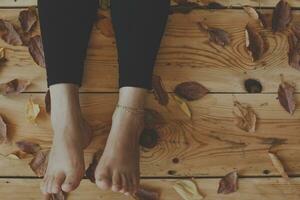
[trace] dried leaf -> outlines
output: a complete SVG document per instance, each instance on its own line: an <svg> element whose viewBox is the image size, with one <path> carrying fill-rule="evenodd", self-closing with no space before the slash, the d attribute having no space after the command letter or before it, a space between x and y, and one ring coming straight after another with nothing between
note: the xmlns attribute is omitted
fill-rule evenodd
<svg viewBox="0 0 300 200"><path fill-rule="evenodd" d="M217 2L209 2L206 6L207 9L222 9L227 8L225 6Z"/></svg>
<svg viewBox="0 0 300 200"><path fill-rule="evenodd" d="M161 114L155 110L147 108L145 109L144 120L145 124L145 128L150 129L158 129L165 125L166 121L165 120Z"/></svg>
<svg viewBox="0 0 300 200"><path fill-rule="evenodd" d="M1 115L0 116L0 143L6 143L8 140L7 130L7 126L3 119Z"/></svg>
<svg viewBox="0 0 300 200"><path fill-rule="evenodd" d="M194 2L190 2L183 0L182 1L178 1L178 5L172 6L171 5L170 12L171 14L176 13L188 14L189 13L194 9L199 7L199 5L198 4Z"/></svg>
<svg viewBox="0 0 300 200"><path fill-rule="evenodd" d="M228 194L231 193L236 192L238 189L238 173L235 171L228 174L220 180L219 184L218 193Z"/></svg>
<svg viewBox="0 0 300 200"><path fill-rule="evenodd" d="M91 164L90 162L90 164L86 171L86 177L93 183L95 183L95 171L99 161L101 157L103 152L102 150L99 150L94 154L93 159Z"/></svg>
<svg viewBox="0 0 300 200"><path fill-rule="evenodd" d="M234 109L233 113L235 117L235 122L236 126L245 131L252 133L254 133L256 129L256 125L257 119L256 115L253 109L248 105L243 105L239 102L238 101L234 101Z"/></svg>
<svg viewBox="0 0 300 200"><path fill-rule="evenodd" d="M51 99L50 90L48 89L46 94L45 97L45 102L46 112L50 114L51 112Z"/></svg>
<svg viewBox="0 0 300 200"><path fill-rule="evenodd" d="M10 82L0 84L0 90L1 94L6 96L7 95L18 95L26 90L26 89L31 83L30 81L26 80L12 79L14 80L8 81Z"/></svg>
<svg viewBox="0 0 300 200"><path fill-rule="evenodd" d="M37 65L38 65L45 68L46 65L45 62L44 52L42 42L41 36L37 35L33 37L32 37L29 42L28 46L30 54Z"/></svg>
<svg viewBox="0 0 300 200"><path fill-rule="evenodd" d="M142 133L141 132L140 141L140 145L146 148L150 148L149 149L153 148L157 145L159 137L157 131L154 129L144 129Z"/></svg>
<svg viewBox="0 0 300 200"><path fill-rule="evenodd" d="M35 154L41 150L41 149L40 145L29 141L21 140L23 141L20 141L16 142L17 147L22 151L29 154Z"/></svg>
<svg viewBox="0 0 300 200"><path fill-rule="evenodd" d="M248 23L245 30L246 44L246 46L250 55L252 56L254 62L260 59L266 51L267 49L265 42L262 36L261 35L251 23Z"/></svg>
<svg viewBox="0 0 300 200"><path fill-rule="evenodd" d="M244 81L245 88L248 93L261 93L262 91L262 87L261 83L257 80L253 79L248 79Z"/></svg>
<svg viewBox="0 0 300 200"><path fill-rule="evenodd" d="M6 157L14 160L18 160L27 158L28 153L27 155L27 153L20 150L18 151L16 151L6 156Z"/></svg>
<svg viewBox="0 0 300 200"><path fill-rule="evenodd" d="M173 98L182 111L190 118L192 118L192 114L190 109L187 103L182 99L176 95L172 95L173 97Z"/></svg>
<svg viewBox="0 0 300 200"><path fill-rule="evenodd" d="M40 109L39 105L34 103L32 99L33 98L29 98L29 99L26 105L26 117L30 122L35 123L35 121L40 111Z"/></svg>
<svg viewBox="0 0 300 200"><path fill-rule="evenodd" d="M104 36L109 37L114 37L114 32L112 24L111 19L103 15L100 15L98 18L99 21L98 22L96 25L96 26L101 32Z"/></svg>
<svg viewBox="0 0 300 200"><path fill-rule="evenodd" d="M231 43L230 34L223 30L224 29L210 27L203 22L197 22L199 29L203 31L203 30L207 31L209 35L209 39L210 41L215 43L215 44L223 46L223 47L229 45Z"/></svg>
<svg viewBox="0 0 300 200"><path fill-rule="evenodd" d="M0 37L7 43L12 45L19 46L23 44L23 43L20 36L13 25L9 22L5 20L0 19Z"/></svg>
<svg viewBox="0 0 300 200"><path fill-rule="evenodd" d="M47 150L49 151L39 151L31 161L29 164L30 168L34 171L37 176L40 177L44 176L47 168L49 153L51 151Z"/></svg>
<svg viewBox="0 0 300 200"><path fill-rule="evenodd" d="M291 45L289 41L290 46L289 55L288 53L289 61L289 65L294 68L298 70L300 70L300 42L299 40L295 43L297 44ZM290 36L289 37L290 39Z"/></svg>
<svg viewBox="0 0 300 200"><path fill-rule="evenodd" d="M293 24L291 30L292 28L292 31L295 37L299 40L300 40L300 24Z"/></svg>
<svg viewBox="0 0 300 200"><path fill-rule="evenodd" d="M175 93L179 96L189 101L196 100L197 100L205 96L209 91L209 90L199 83L194 81L188 81L190 82L185 82L178 84L175 88Z"/></svg>
<svg viewBox="0 0 300 200"><path fill-rule="evenodd" d="M275 168L284 179L288 181L289 179L289 177L285 170L283 165L279 158L278 158L276 154L270 152L268 153L272 162L272 163Z"/></svg>
<svg viewBox="0 0 300 200"><path fill-rule="evenodd" d="M6 61L6 53L5 48L0 48L0 63Z"/></svg>
<svg viewBox="0 0 300 200"><path fill-rule="evenodd" d="M244 6L243 8L246 13L252 18L256 20L259 20L259 15L255 9L256 8L254 8L250 6Z"/></svg>
<svg viewBox="0 0 300 200"><path fill-rule="evenodd" d="M279 31L281 32L286 30L290 23L292 19L291 7L290 6L286 0L280 0L276 6L273 12L272 24L272 28L273 32L277 32Z"/></svg>
<svg viewBox="0 0 300 200"><path fill-rule="evenodd" d="M134 196L135 199L138 200L159 200L159 193L154 191L150 191L142 188L140 188L136 193Z"/></svg>
<svg viewBox="0 0 300 200"><path fill-rule="evenodd" d="M198 187L194 181L190 180L179 180L174 183L173 187L178 194L185 200L200 200L205 198L200 194Z"/></svg>
<svg viewBox="0 0 300 200"><path fill-rule="evenodd" d="M288 83L282 80L281 84L279 85L278 92L278 99L281 105L285 110L291 114L293 114L296 108L295 93L295 87Z"/></svg>
<svg viewBox="0 0 300 200"><path fill-rule="evenodd" d="M33 26L36 25L38 19L37 16L36 9L33 7L31 7L27 9L20 12L19 16L19 20L22 28L24 32L28 32L32 30Z"/></svg>
<svg viewBox="0 0 300 200"><path fill-rule="evenodd" d="M156 99L160 104L166 106L168 104L169 100L168 94L165 89L163 85L161 77L156 75L153 75L152 84L154 90L154 94Z"/></svg>

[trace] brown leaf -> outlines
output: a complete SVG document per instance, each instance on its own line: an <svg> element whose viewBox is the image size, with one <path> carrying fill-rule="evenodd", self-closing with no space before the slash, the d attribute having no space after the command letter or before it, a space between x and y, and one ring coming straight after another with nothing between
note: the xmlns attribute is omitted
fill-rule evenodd
<svg viewBox="0 0 300 200"><path fill-rule="evenodd" d="M50 114L51 112L51 99L50 90L48 89L46 94L45 97L45 102L46 112Z"/></svg>
<svg viewBox="0 0 300 200"><path fill-rule="evenodd" d="M243 8L244 10L252 19L257 20L259 21L261 26L265 28L269 27L269 23L270 25L267 15L262 13L258 11L254 8L250 6L244 6Z"/></svg>
<svg viewBox="0 0 300 200"><path fill-rule="evenodd" d="M243 105L239 102L238 101L234 101L234 109L233 113L235 117L235 123L237 127L245 131L252 133L254 133L256 129L256 125L257 119L256 115L253 109L248 105Z"/></svg>
<svg viewBox="0 0 300 200"><path fill-rule="evenodd" d="M93 183L95 183L95 171L99 161L102 155L103 151L104 150L99 150L94 154L93 159L91 164L90 162L90 164L86 171L86 177Z"/></svg>
<svg viewBox="0 0 300 200"><path fill-rule="evenodd" d="M248 23L245 30L246 44L246 46L250 55L252 56L254 62L260 59L266 51L267 49L267 47L264 40L262 36L257 30L254 25L253 25L250 23Z"/></svg>
<svg viewBox="0 0 300 200"><path fill-rule="evenodd" d="M300 24L293 24L291 29L294 34L295 37L299 40L300 40Z"/></svg>
<svg viewBox="0 0 300 200"><path fill-rule="evenodd" d="M145 108L144 120L145 122L145 128L150 129L158 129L165 125L166 121L165 120L161 114L155 110L147 108Z"/></svg>
<svg viewBox="0 0 300 200"><path fill-rule="evenodd" d="M37 17L36 9L33 7L29 7L29 8L20 12L19 16L19 20L22 28L24 32L28 32L32 30L33 26L35 26L37 22L38 18Z"/></svg>
<svg viewBox="0 0 300 200"><path fill-rule="evenodd" d="M166 106L169 102L169 99L168 94L165 89L163 85L161 77L156 75L153 75L152 84L154 92L155 97L158 102L162 105Z"/></svg>
<svg viewBox="0 0 300 200"><path fill-rule="evenodd" d="M290 46L289 53L288 52L289 61L289 65L294 68L298 70L300 70L300 42L299 40L295 43L297 44L290 44L290 43L289 41ZM291 37L293 36L289 36L289 38ZM291 40L290 38L289 40Z"/></svg>
<svg viewBox="0 0 300 200"><path fill-rule="evenodd" d="M19 46L23 44L23 43L20 36L13 25L9 22L5 20L0 19L0 37L7 43L12 45Z"/></svg>
<svg viewBox="0 0 300 200"><path fill-rule="evenodd" d="M12 79L14 80L8 81L10 82L0 84L0 90L1 94L6 96L7 95L17 95L25 91L26 89L31 83L30 81L26 80Z"/></svg>
<svg viewBox="0 0 300 200"><path fill-rule="evenodd" d="M276 6L273 12L272 24L272 28L273 32L278 32L278 31L282 32L282 31L286 30L289 25L290 21L291 23L292 17L291 8L286 0L280 0Z"/></svg>
<svg viewBox="0 0 300 200"><path fill-rule="evenodd" d="M237 171L235 171L228 174L220 180L219 184L218 193L228 194L231 193L236 192L238 189L238 175Z"/></svg>
<svg viewBox="0 0 300 200"><path fill-rule="evenodd" d="M231 42L230 36L228 32L224 31L223 29L210 27L203 22L197 22L197 24L200 30L204 30L208 32L209 36L209 40L212 42L213 42L218 45L223 46L223 47L229 45Z"/></svg>
<svg viewBox="0 0 300 200"><path fill-rule="evenodd" d="M175 88L175 93L179 96L189 101L196 100L197 100L205 96L209 91L209 90L199 83L194 81L188 81L190 82L185 82L178 84Z"/></svg>
<svg viewBox="0 0 300 200"><path fill-rule="evenodd" d="M23 141L20 141L16 142L16 144L20 150L26 153L31 154L35 154L41 150L41 149L40 145L29 141L21 140Z"/></svg>
<svg viewBox="0 0 300 200"><path fill-rule="evenodd" d="M109 37L114 37L114 32L111 20L110 18L100 14L98 17L98 24L97 22L96 26L101 32L104 36Z"/></svg>
<svg viewBox="0 0 300 200"><path fill-rule="evenodd" d="M140 145L146 148L150 148L149 149L153 148L157 145L159 137L157 131L154 129L144 129L141 134L140 139Z"/></svg>
<svg viewBox="0 0 300 200"><path fill-rule="evenodd" d="M34 123L35 123L35 121L37 117L40 112L40 108L39 105L34 103L31 97L30 97L26 105L26 118L27 118L29 122Z"/></svg>
<svg viewBox="0 0 300 200"><path fill-rule="evenodd" d="M4 62L5 60L6 62L6 53L5 48L0 48L0 63Z"/></svg>
<svg viewBox="0 0 300 200"><path fill-rule="evenodd" d="M28 153L27 155L27 153L20 150L19 150L17 151L16 151L6 156L8 158L15 160L23 159L27 158Z"/></svg>
<svg viewBox="0 0 300 200"><path fill-rule="evenodd" d="M37 35L33 37L32 37L29 42L28 46L30 54L37 65L38 65L45 68L46 65L45 62L44 52L42 42L41 36Z"/></svg>
<svg viewBox="0 0 300 200"><path fill-rule="evenodd" d="M283 165L279 158L278 158L276 154L270 152L268 153L272 162L272 163L275 168L284 179L288 181L289 179L289 177L285 170Z"/></svg>
<svg viewBox="0 0 300 200"><path fill-rule="evenodd" d="M141 188L135 193L134 198L137 200L159 200L159 193L154 191L147 190L142 188Z"/></svg>
<svg viewBox="0 0 300 200"><path fill-rule="evenodd" d="M46 151L39 151L31 161L29 164L30 168L34 171L37 176L40 177L44 176L47 168L49 153L50 151L48 150Z"/></svg>
<svg viewBox="0 0 300 200"><path fill-rule="evenodd" d="M0 116L0 143L6 143L8 140L7 130L7 126L3 119L1 115Z"/></svg>
<svg viewBox="0 0 300 200"><path fill-rule="evenodd" d="M282 80L281 84L279 85L278 92L278 99L281 105L285 110L291 114L293 114L296 108L295 93L295 87L288 83Z"/></svg>

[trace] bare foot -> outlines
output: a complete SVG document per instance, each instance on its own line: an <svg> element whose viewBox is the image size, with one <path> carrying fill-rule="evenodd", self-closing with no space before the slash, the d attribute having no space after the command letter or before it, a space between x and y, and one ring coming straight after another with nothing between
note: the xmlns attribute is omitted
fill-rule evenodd
<svg viewBox="0 0 300 200"><path fill-rule="evenodd" d="M64 84L55 87L51 91L50 87L51 99L51 120L54 133L53 144L50 152L47 170L40 188L44 194L54 194L60 192L60 191L69 192L75 189L79 186L81 180L84 175L85 170L83 153L83 149L89 144L92 134L91 130L86 122L82 119L78 97L78 88Z"/></svg>
<svg viewBox="0 0 300 200"><path fill-rule="evenodd" d="M142 112L143 104L145 93L142 89L133 89L133 93L137 92L139 97L131 100L129 96L134 98L135 94L131 95L129 91L125 96L124 91L120 90L119 104L128 106L132 108L139 108L139 111L135 111L131 109L125 109L121 107L117 107L114 112L112 119L112 126L106 145L105 149L96 169L95 174L96 183L99 188L104 190L111 189L115 192L119 191L124 193L127 195L135 193L137 191L139 184L139 160L140 156L139 141L140 134L144 127L144 112Z"/></svg>

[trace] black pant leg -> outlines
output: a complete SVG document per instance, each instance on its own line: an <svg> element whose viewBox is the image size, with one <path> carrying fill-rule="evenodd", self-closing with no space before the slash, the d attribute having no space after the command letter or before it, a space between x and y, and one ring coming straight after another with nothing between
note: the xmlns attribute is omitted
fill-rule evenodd
<svg viewBox="0 0 300 200"><path fill-rule="evenodd" d="M98 0L38 0L38 6L41 29L42 38L45 56L48 86L58 83L73 83L81 86L84 62L88 45L91 29L97 13L98 6Z"/></svg>
<svg viewBox="0 0 300 200"><path fill-rule="evenodd" d="M156 57L160 46L160 42L165 29L170 7L170 0L111 0L111 11L112 21L116 37L116 41L118 50L119 72L119 87L130 86L139 87L147 89L152 89L152 75Z"/></svg>

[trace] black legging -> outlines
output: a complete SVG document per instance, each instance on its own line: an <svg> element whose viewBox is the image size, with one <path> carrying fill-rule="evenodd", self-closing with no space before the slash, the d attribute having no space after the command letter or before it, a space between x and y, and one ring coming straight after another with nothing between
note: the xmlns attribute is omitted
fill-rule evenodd
<svg viewBox="0 0 300 200"><path fill-rule="evenodd" d="M41 28L42 39L44 48L47 73L47 78L48 86L58 83L73 83L81 86L85 56L93 23L95 20L98 8L98 0L38 0L38 5ZM169 11L170 4L170 0L111 0L111 14L113 26L115 33L118 53L119 71L119 87L130 86L151 89L153 68L160 43L165 27Z"/></svg>

